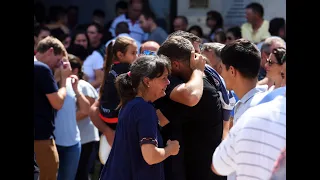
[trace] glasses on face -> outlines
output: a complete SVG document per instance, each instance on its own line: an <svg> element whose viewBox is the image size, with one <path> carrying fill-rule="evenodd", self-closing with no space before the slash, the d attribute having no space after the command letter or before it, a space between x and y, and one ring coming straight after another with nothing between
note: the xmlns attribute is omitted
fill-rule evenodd
<svg viewBox="0 0 320 180"><path fill-rule="evenodd" d="M141 53L144 55L154 55L152 56L156 55L156 52L148 50L145 50Z"/></svg>

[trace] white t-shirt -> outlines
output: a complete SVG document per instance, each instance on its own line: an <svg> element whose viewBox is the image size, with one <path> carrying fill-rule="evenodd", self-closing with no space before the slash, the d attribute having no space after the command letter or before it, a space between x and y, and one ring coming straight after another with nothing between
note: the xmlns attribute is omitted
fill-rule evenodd
<svg viewBox="0 0 320 180"><path fill-rule="evenodd" d="M100 53L97 51L93 51L93 53L87 57L83 64L83 70L84 74L88 77L88 82L90 83L94 81L96 79L95 74L95 70L103 69L103 66L104 60Z"/></svg>
<svg viewBox="0 0 320 180"><path fill-rule="evenodd" d="M81 144L83 144L94 141L98 141L100 140L98 130L94 125L91 120L89 116L87 116L87 117L81 120L77 121L77 123L80 133L81 140ZM86 96L96 99L98 98L98 94L94 87L89 83L85 81L81 80L79 82L78 88L81 93Z"/></svg>

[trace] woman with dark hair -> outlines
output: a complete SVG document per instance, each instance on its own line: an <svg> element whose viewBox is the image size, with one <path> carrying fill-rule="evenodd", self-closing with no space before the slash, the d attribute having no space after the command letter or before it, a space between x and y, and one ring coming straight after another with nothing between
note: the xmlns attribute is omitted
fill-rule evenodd
<svg viewBox="0 0 320 180"><path fill-rule="evenodd" d="M99 141L99 136L97 128L93 124L90 119L87 113L81 113L77 111L76 114L77 125L80 133L81 145L81 150L75 176L71 179L82 180L88 180L89 174L89 167L88 167L90 156L94 148L94 144ZM86 81L83 80L82 61L77 57L69 54L69 60L72 70L72 74L79 78L79 83L78 87L79 91L83 94L88 101L90 107L98 97L98 94L94 87Z"/></svg>
<svg viewBox="0 0 320 180"><path fill-rule="evenodd" d="M209 34L209 37L212 42L214 39L215 33L220 32L218 31L223 31L224 22L223 21L222 15L217 11L211 11L207 12L207 17L206 24L211 30Z"/></svg>
<svg viewBox="0 0 320 180"><path fill-rule="evenodd" d="M119 119L114 142L108 159L100 177L101 180L130 180L134 179L145 180L164 180L164 173L162 161L172 155L177 155L180 147L178 141L174 141L168 140L165 148L158 128L158 120L156 112L152 102L164 96L166 88L169 83L168 77L171 68L170 63L165 57L161 57L154 55L143 55L133 62L130 68L130 72L119 75L116 79L116 85L118 93L120 97L120 103L118 108L120 108Z"/></svg>
<svg viewBox="0 0 320 180"><path fill-rule="evenodd" d="M205 43L209 41L205 38L204 37L203 32L201 27L197 25L193 25L195 26L191 26L188 30L188 32L193 34L199 37L200 39L201 37L202 43Z"/></svg>
<svg viewBox="0 0 320 180"><path fill-rule="evenodd" d="M242 38L241 29L239 26L234 26L236 27L232 27L227 30L226 35L226 44L229 44L235 40L240 39Z"/></svg>
<svg viewBox="0 0 320 180"><path fill-rule="evenodd" d="M267 72L266 77L268 77L268 82L269 90L272 90L281 87L283 80L281 73L283 69L283 65L286 61L286 58L283 58L286 53L286 49L282 47L278 47L278 48L273 49L269 57L266 62L265 66L266 72Z"/></svg>

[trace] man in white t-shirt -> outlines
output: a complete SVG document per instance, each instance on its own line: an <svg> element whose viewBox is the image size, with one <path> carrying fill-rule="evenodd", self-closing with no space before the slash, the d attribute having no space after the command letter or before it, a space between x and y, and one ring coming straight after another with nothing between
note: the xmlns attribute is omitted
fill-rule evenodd
<svg viewBox="0 0 320 180"><path fill-rule="evenodd" d="M115 18L109 30L114 38L116 35L115 30L118 23L123 22L127 22L129 26L130 32L130 36L137 41L141 43L143 41L147 39L147 35L140 27L139 22L139 18L142 12L143 7L143 3L141 2L134 1L130 0L128 10L128 12Z"/></svg>

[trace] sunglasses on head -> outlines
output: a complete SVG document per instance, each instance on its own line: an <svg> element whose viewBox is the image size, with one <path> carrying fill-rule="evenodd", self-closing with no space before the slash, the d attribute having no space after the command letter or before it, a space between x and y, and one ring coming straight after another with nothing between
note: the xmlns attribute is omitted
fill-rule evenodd
<svg viewBox="0 0 320 180"><path fill-rule="evenodd" d="M269 57L267 60L266 58L266 61L270 67L271 66L274 64L278 64L279 63L272 61Z"/></svg>
<svg viewBox="0 0 320 180"><path fill-rule="evenodd" d="M156 55L156 52L148 50L145 50L141 53L144 55Z"/></svg>

